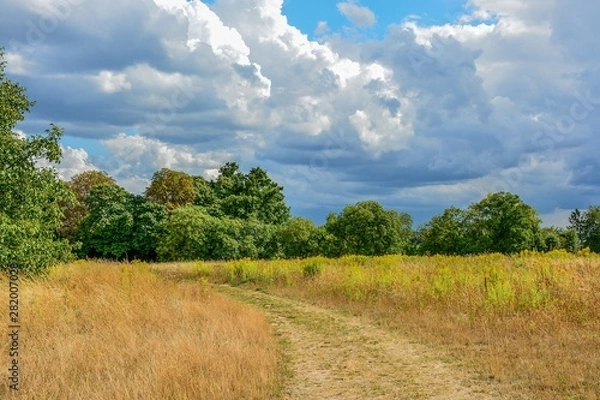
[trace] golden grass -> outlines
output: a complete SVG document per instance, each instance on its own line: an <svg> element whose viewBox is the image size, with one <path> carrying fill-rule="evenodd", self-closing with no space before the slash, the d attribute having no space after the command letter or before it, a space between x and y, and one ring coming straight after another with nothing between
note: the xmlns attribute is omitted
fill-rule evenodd
<svg viewBox="0 0 600 400"><path fill-rule="evenodd" d="M143 264L117 264L77 263L52 270L48 277L21 281L21 383L20 398L45 400L54 399L113 399L117 400L148 399L270 399L276 390L277 376L276 340L270 326L258 312L210 291L200 282L174 282L159 278ZM4 323L1 329L2 344L0 398L8 397L7 373L8 359L5 329L8 323ZM3 276L0 286L8 287Z"/></svg>
<svg viewBox="0 0 600 400"><path fill-rule="evenodd" d="M364 257L345 257L338 260L316 259L289 261L240 261L225 263L195 263L179 269L179 274L221 282L261 286L273 293L303 299L326 307L346 309L372 318L378 323L391 329L400 330L431 345L439 346L481 373L482 379L492 379L520 393L523 398L549 399L562 398L600 399L600 256L585 253L575 256L560 251L544 255L527 253L511 257L497 254L473 257L420 257L390 256L374 258Z"/></svg>

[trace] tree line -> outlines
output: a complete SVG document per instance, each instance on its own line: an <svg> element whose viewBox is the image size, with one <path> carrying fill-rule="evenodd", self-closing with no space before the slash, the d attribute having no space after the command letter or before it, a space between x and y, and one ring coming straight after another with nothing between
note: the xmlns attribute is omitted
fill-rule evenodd
<svg viewBox="0 0 600 400"><path fill-rule="evenodd" d="M322 227L305 218L291 216L281 186L271 179L265 170L257 166L244 173L236 162L224 163L213 180L165 168L155 172L143 195L134 195L118 185L112 177L102 171L88 171L77 175L66 182L60 180L55 169L40 167L38 161L60 162L62 129L52 124L44 135L23 137L13 130L34 104L27 98L24 87L9 80L4 73L5 65L0 50L0 268L15 264L32 273L74 257L85 258L132 259L170 261L175 260L224 260L244 258L300 258L320 255L334 257L352 254L373 256L389 254L436 254L459 255L496 252L510 254L526 250L546 251L564 249L574 252L584 247L600 253L600 206L591 206L586 210L575 210L571 215L569 228L541 228L538 212L514 194L506 192L492 193L465 209L451 207L415 230L410 214L386 209L376 201L363 201L346 207L339 213L331 212Z"/></svg>

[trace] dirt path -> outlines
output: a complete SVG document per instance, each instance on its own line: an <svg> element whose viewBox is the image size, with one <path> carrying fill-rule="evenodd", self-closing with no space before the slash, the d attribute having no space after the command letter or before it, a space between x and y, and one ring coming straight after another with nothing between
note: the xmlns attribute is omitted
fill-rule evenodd
<svg viewBox="0 0 600 400"><path fill-rule="evenodd" d="M422 345L380 329L360 319L297 301L270 295L260 292L218 285L217 290L233 298L255 306L265 313L283 342L289 371L285 380L281 398L286 399L474 399L500 399L506 398L493 387L458 367L442 360L440 355Z"/></svg>

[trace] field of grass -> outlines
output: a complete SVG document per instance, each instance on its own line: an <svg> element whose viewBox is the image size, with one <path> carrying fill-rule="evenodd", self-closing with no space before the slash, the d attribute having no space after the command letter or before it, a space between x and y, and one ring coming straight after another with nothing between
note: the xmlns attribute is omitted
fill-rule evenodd
<svg viewBox="0 0 600 400"><path fill-rule="evenodd" d="M374 258L353 256L335 260L320 258L290 261L254 261L246 260L224 263L193 263L155 267L163 273L191 279L207 279L212 282L261 287L271 293L307 300L325 307L344 309L372 318L379 325L403 332L432 346L439 346L481 374L482 379L491 379L517 390L526 398L546 399L565 398L600 399L600 256L587 253L573 255L563 252L553 252L544 255L529 253L514 256L490 255L471 257L424 257L390 256Z"/></svg>
<svg viewBox="0 0 600 400"><path fill-rule="evenodd" d="M277 385L277 342L271 328L260 313L209 290L203 282L176 282L158 277L145 264L87 263L83 262L52 269L47 277L20 280L20 341L21 389L16 397L30 400L73 399L91 400L98 399L132 400L137 399L263 399L272 397ZM7 318L0 328L0 366L0 398L8 398L8 355ZM9 288L6 278L1 276L0 287Z"/></svg>

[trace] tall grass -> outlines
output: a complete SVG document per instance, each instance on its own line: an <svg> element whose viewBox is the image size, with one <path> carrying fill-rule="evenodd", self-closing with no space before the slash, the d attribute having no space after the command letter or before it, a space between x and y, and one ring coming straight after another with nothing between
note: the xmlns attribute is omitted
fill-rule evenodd
<svg viewBox="0 0 600 400"><path fill-rule="evenodd" d="M159 278L144 264L114 264L78 263L51 270L48 277L21 282L21 323L22 327L21 380L20 398L45 400L54 399L264 399L273 396L277 377L276 340L270 327L260 313L210 291L200 282L174 282ZM9 392L6 368L1 369L0 398L6 398ZM2 366L8 366L7 351L8 340L2 340ZM6 280L1 278L0 286L7 287ZM3 324L1 337L6 337Z"/></svg>
<svg viewBox="0 0 600 400"><path fill-rule="evenodd" d="M373 258L352 256L334 260L319 258L291 261L239 261L227 263L206 263L190 264L185 273L218 282L260 286L273 292L310 301L328 307L343 308L371 317L382 325L401 330L431 344L440 345L481 372L482 376L511 386L527 398L600 398L600 257L587 253L573 255L558 251L542 255L527 252L513 257L496 254L472 257L424 257L390 256Z"/></svg>

